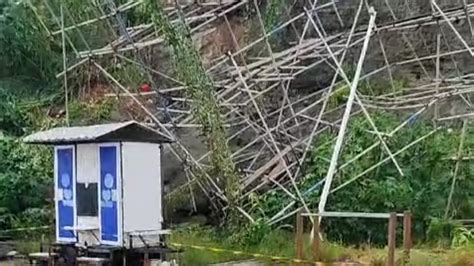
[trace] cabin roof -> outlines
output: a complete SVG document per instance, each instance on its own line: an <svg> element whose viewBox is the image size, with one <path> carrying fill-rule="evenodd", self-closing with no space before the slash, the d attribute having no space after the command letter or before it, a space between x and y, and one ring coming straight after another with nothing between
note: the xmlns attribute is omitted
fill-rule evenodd
<svg viewBox="0 0 474 266"><path fill-rule="evenodd" d="M135 121L129 121L127 122L106 124L74 127L61 127L35 133L24 138L23 142L34 144L51 144L55 145L62 144L87 143L110 142L118 142L123 141L134 142L157 143L168 143L173 141L170 138L159 132L149 127Z"/></svg>

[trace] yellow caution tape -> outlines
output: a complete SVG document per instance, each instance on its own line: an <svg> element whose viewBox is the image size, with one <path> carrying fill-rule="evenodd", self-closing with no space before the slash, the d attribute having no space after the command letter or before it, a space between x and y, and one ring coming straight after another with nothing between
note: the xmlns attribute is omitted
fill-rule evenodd
<svg viewBox="0 0 474 266"><path fill-rule="evenodd" d="M242 251L224 249L220 248L202 246L182 244L181 243L177 243L171 242L173 243L168 243L172 246L183 248L190 248L200 250L206 250L218 253L228 253L236 255L241 255L250 256L256 258L265 258L270 259L274 261L285 261L299 263L310 263L314 265L318 265L319 263L312 261L287 257L270 255L257 253L250 253Z"/></svg>

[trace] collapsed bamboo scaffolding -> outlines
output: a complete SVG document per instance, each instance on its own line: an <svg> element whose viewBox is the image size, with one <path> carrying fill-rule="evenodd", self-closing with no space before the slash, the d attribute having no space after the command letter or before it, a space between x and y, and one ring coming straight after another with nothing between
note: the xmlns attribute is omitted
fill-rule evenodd
<svg viewBox="0 0 474 266"><path fill-rule="evenodd" d="M291 199L290 203L268 220L272 224L283 220L303 206L306 212L315 211L317 206L309 206L299 183L306 175L304 164L319 136L325 132L339 132L325 180L313 185L315 189L323 188L318 212L324 211L329 195L355 182L388 161L394 164L399 173L403 175L403 165L399 165L396 156L436 133L444 123L459 119L468 119L474 115L468 111L441 116L439 110L441 102L461 96L465 105L469 105L469 96L474 90L474 74L459 72L455 56L472 54L472 43L456 21L465 19L472 35L471 18L474 14L474 5L463 2L461 6L446 8L432 0L433 11L401 19L397 17L389 1L363 11L364 1L357 2L356 12L351 15L340 12L337 1L304 3L301 10L286 9L287 17L272 28L264 24L264 16L257 1L205 1L201 3L167 7L166 13L172 23L178 23L180 11L196 42L217 31L219 25L224 25L230 36L233 49L225 51L206 63L206 72L215 84L214 92L228 133L227 139L232 149L232 159L241 171L240 186L243 201L253 193L265 193L269 190L280 190ZM164 38L153 31L151 23L128 25L122 32L114 28L119 14L126 14L141 5L141 1L130 1L107 12L101 9L98 17L62 26L56 11L48 4L52 19L61 30L46 29L54 36L62 33L64 46L68 45L76 56L57 76L66 82L70 72L79 71L88 61L92 63L120 93L110 91L104 97L117 97L120 101L131 99L147 116L150 123L177 141L171 148L172 154L185 165L186 179L177 189L187 189L192 205L196 209L196 190L192 187L195 183L217 210L226 206L223 186L209 175L199 178L195 169L205 172L208 163L209 151L195 156L180 135L183 130L200 128L191 110L195 102L186 93L189 84L183 84L170 72L136 58L136 54L151 53L166 46ZM366 117L371 127L366 131L376 137L373 144L347 161L339 163L339 155L344 146L344 132L351 130L348 121L359 115ZM109 58L118 58L121 62L137 66L151 78L160 78L164 84L152 92L132 92L129 87L138 85L114 77L107 65ZM385 139L394 136L414 119L434 110L435 130L404 147L389 147ZM377 163L331 190L331 181L349 166L380 145L388 155ZM246 6L253 6L260 34L243 44L233 28L231 17L238 16ZM380 132L370 113L381 109L388 112L410 112L410 116L390 132ZM115 37L105 47L91 47L81 31L85 28L104 21ZM396 77L399 70L408 66L419 68L423 75L417 85L410 84L402 88L397 88ZM311 84L305 92L298 84L304 76L330 72L326 85ZM395 57L387 38L388 34L399 36L402 44L407 46L409 57ZM378 94L359 90L363 83L372 90L371 79L387 79L390 89ZM296 35L289 43L281 47L275 47L273 38L290 28ZM436 30L436 49L428 49L422 29ZM451 59L457 70L455 74L443 71L442 62L447 58ZM79 51L75 48L84 44L72 42L74 33L80 33L80 41L86 43L87 50ZM164 99L168 103L150 108L145 102L150 99ZM391 15L375 21L375 13L384 8ZM355 75L348 78L346 64L356 65ZM250 221L255 220L243 205L238 210ZM384 62L376 67L365 67L364 62L370 60ZM423 45L417 45L410 34L421 34ZM343 101L332 107L334 99L348 91ZM327 14L331 14L336 22L329 26ZM449 33L453 41L449 45L446 40ZM168 121L162 120L163 112L168 114ZM74 14L70 14L69 22L74 22ZM352 58L359 58L357 65Z"/></svg>

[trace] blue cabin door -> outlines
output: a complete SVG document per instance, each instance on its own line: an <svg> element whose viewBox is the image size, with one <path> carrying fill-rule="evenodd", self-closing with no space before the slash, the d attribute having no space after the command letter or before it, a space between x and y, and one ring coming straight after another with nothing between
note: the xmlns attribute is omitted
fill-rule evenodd
<svg viewBox="0 0 474 266"><path fill-rule="evenodd" d="M103 144L99 146L99 166L100 170L99 191L99 200L100 240L102 244L118 246L122 245L122 235L121 196L121 189L120 144Z"/></svg>
<svg viewBox="0 0 474 266"><path fill-rule="evenodd" d="M55 149L55 194L56 220L56 237L59 242L73 243L76 242L76 237L74 229L76 222L76 212L75 189L74 185L75 183L75 151L74 146L57 146Z"/></svg>

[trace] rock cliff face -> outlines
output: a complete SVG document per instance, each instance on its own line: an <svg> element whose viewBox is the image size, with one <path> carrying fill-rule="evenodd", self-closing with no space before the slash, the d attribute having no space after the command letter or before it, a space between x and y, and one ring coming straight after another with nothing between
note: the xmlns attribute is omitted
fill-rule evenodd
<svg viewBox="0 0 474 266"><path fill-rule="evenodd" d="M371 38L367 55L363 68L363 74L370 75L362 81L374 94L366 97L378 96L390 92L389 88L400 90L411 88L426 93L421 86L460 77L474 71L473 57L466 49L466 45L472 46L474 40L470 22L466 14L473 12L463 5L464 0L437 0L436 4L443 10L443 14L439 13L429 0L371 0L362 2L362 10L356 24L356 36L351 43L359 40L359 44L347 50L347 56L342 64L345 71L350 72L359 59L361 38L363 37L369 22L368 6L373 6L377 13L376 24L377 29ZM223 19L218 19L215 24L195 36L195 43L200 52L205 66L209 68L215 64L216 60L229 53L234 53L262 35L256 12L249 8L249 13L233 12L228 15L228 23ZM335 0L333 7L330 1L319 1L317 6L327 6L314 11L317 19L314 23L320 27L324 36L329 39L341 40L338 45L331 46L334 51L345 46L345 42L352 27L361 1ZM333 61L326 58L324 63L305 71L290 82L287 97L281 89L267 96L262 101L266 111L272 112L280 106L285 96L292 101L323 89L330 85L335 73ZM283 53L298 44L299 38L304 30L306 20L299 19L291 23L278 33L268 38L273 54ZM164 162L164 175L171 187L177 187L188 179L184 171L186 167L172 156L169 151L165 151ZM460 97L453 97L439 103L439 116L449 116L470 111L470 93ZM180 135L195 158L200 158L208 151L197 129L181 129L176 133ZM278 14L278 22L275 27L297 15L305 12L305 8L309 8L308 1L295 1L282 7ZM244 53L248 64L256 64L263 58L271 58L266 44L263 42L255 48ZM243 131L236 141L231 142L235 151L256 137L251 131ZM310 24L304 40L318 40L319 36ZM204 197L197 201L202 210L208 208ZM263 14L271 1L260 1ZM257 115L255 110L246 110L249 119ZM299 62L314 62L314 58L298 58ZM414 104L425 104L426 99L420 98L420 102L414 100ZM451 13L448 24L445 20L444 13ZM315 116L320 109L316 109L306 115ZM424 117L430 119L434 114L430 110ZM437 53L439 49L439 71L437 71ZM327 55L326 51L313 57L323 57ZM187 211L193 207L191 203L184 207ZM229 134L236 133L236 129L229 129ZM183 1L182 4L191 4L191 0ZM407 113L404 109L394 112ZM388 107L392 107L389 103L383 103ZM229 66L224 65L222 72Z"/></svg>
<svg viewBox="0 0 474 266"><path fill-rule="evenodd" d="M374 7L377 14L376 25L380 27L389 26L393 23L414 20L413 25L408 29L390 29L382 31L371 40L369 51L364 64L364 71L368 73L384 66L385 62L380 46L382 42L388 62L392 64L406 60L436 55L437 37L438 33L442 35L441 44L441 51L449 50L454 51L465 48L448 24L434 22L429 26L422 26L415 20L432 17L432 7L429 0L415 0L411 1L401 0L378 0L376 1L369 1L369 5ZM348 32L351 26L360 1L335 1L344 25L341 25L334 11L327 10L318 14L327 35L333 35L342 32ZM472 71L471 57L467 52L452 57L441 57L441 71L445 76L456 75L456 67L466 73ZM412 82L428 78L419 64L411 64L403 67L395 67L391 70ZM464 18L451 20L453 24L466 41L472 43L472 36L468 21ZM462 7L462 1L452 0L437 0L437 4L446 12L450 10ZM423 66L430 75L435 71L435 59L422 61ZM362 29L368 24L369 14L363 10L358 21L358 25ZM353 63L358 59L358 51L353 51L351 58ZM443 18L436 19L443 22Z"/></svg>

